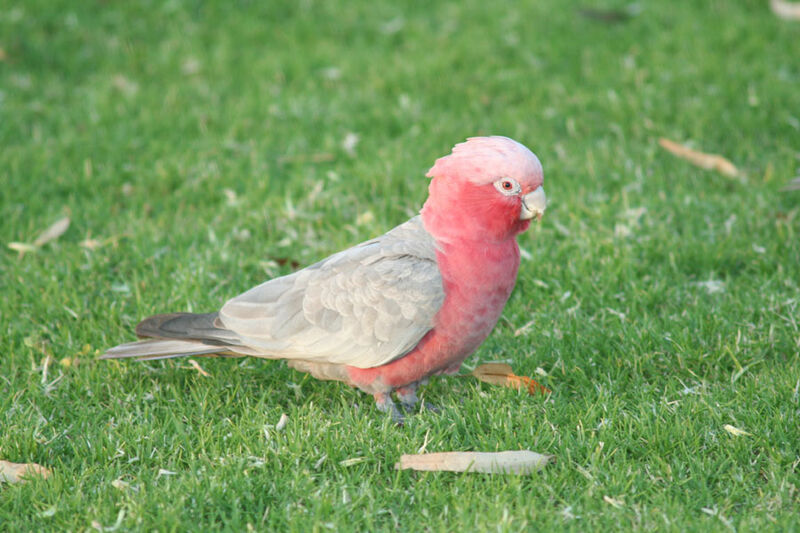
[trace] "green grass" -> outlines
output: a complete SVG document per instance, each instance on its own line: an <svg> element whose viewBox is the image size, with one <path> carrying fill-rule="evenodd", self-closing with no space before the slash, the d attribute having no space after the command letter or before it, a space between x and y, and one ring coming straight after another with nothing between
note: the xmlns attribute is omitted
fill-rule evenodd
<svg viewBox="0 0 800 533"><path fill-rule="evenodd" d="M779 191L797 172L800 143L800 25L775 18L762 0L641 2L639 15L614 25L580 16L577 2L341 2L0 2L0 292L0 459L40 463L54 470L50 479L0 487L0 530L91 530L93 522L126 530L328 530L476 531L653 529L673 531L800 530L800 194ZM468 135L506 134L530 146L544 163L550 207L544 220L520 240L532 257L523 262L515 291L494 334L467 364L508 359L519 374L534 375L554 391L549 400L456 378L435 378L423 396L443 408L442 414L423 413L397 428L363 394L338 383L317 382L280 364L257 360L201 360L211 377L202 377L184 361L144 364L94 361L104 348L128 340L139 317L174 310L210 310L252 285L387 230L415 213L425 199L429 164ZM558 457L545 471L528 477L396 472L393 463L425 445L431 451L531 449ZM741 181L698 169L659 148L660 135L729 157L746 173ZM4 246L11 241L31 242L39 231L66 214L73 224L61 238L22 258ZM93 251L79 244L90 236L106 243ZM342 146L350 132L359 136L354 151ZM724 430L726 423L752 434L737 437ZM290 417L283 432L274 430L282 412ZM697 282L721 281L719 293Z"/></svg>

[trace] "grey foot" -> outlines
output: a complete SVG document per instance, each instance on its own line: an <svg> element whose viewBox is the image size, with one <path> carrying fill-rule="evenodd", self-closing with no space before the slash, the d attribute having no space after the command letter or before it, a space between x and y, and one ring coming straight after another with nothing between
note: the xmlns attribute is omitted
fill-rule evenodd
<svg viewBox="0 0 800 533"><path fill-rule="evenodd" d="M419 401L419 399L416 392L420 383L416 383L397 389L396 392L397 396L403 409L408 412L412 412L416 410L416 406ZM424 409L436 413L440 412L440 409L434 405L428 402L423 402L422 407Z"/></svg>
<svg viewBox="0 0 800 533"><path fill-rule="evenodd" d="M398 408L388 393L380 393L374 395L377 408L382 412L391 414L392 420L398 425L402 426L405 420L405 416Z"/></svg>
<svg viewBox="0 0 800 533"><path fill-rule="evenodd" d="M423 402L422 407L426 410L430 411L437 414L441 412L441 409L437 406L429 402Z"/></svg>
<svg viewBox="0 0 800 533"><path fill-rule="evenodd" d="M403 392L402 393L403 389L398 389L397 394L398 399L403 409L408 412L413 412L419 400L415 388L412 390Z"/></svg>

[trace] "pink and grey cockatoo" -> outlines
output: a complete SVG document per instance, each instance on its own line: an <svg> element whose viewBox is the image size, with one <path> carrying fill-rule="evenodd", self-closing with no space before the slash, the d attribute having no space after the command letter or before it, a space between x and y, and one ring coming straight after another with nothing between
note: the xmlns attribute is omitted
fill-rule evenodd
<svg viewBox="0 0 800 533"><path fill-rule="evenodd" d="M417 404L416 388L433 375L457 372L463 361L479 347L494 327L515 285L520 259L516 236L527 229L532 218L540 219L546 207L542 167L537 157L526 147L504 136L471 138L453 148L452 153L437 160L429 172L429 195L419 215L381 236L335 254L295 273L267 281L226 302L219 311L206 314L174 313L151 316L138 324L135 331L142 340L110 348L101 358L133 358L144 360L188 356L252 356L270 359L287 359L289 366L325 380L339 380L373 395L379 408L401 421L402 415L391 398L393 391L407 410Z"/></svg>

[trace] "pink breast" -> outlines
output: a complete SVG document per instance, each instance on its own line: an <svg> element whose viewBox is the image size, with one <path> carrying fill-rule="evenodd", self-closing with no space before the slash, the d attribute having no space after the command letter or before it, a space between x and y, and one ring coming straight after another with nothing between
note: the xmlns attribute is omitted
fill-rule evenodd
<svg viewBox="0 0 800 533"><path fill-rule="evenodd" d="M464 359L473 353L487 337L495 325L514 286L519 264L519 251L515 239L500 243L476 245L467 243L457 243L443 246L443 250L437 252L437 259L442 275L445 294L445 300L434 322L434 326L410 353L383 366L366 369L351 367L346 368L352 384L368 392L383 392L415 382L434 374L457 371Z"/></svg>

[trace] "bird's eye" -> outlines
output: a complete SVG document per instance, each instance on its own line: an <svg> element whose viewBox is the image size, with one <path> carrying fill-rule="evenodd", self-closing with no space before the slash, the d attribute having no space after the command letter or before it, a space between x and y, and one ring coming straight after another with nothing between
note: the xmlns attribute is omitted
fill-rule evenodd
<svg viewBox="0 0 800 533"><path fill-rule="evenodd" d="M500 192L505 195L513 195L521 193L521 188L517 181L511 178L502 178L494 183L495 188Z"/></svg>

